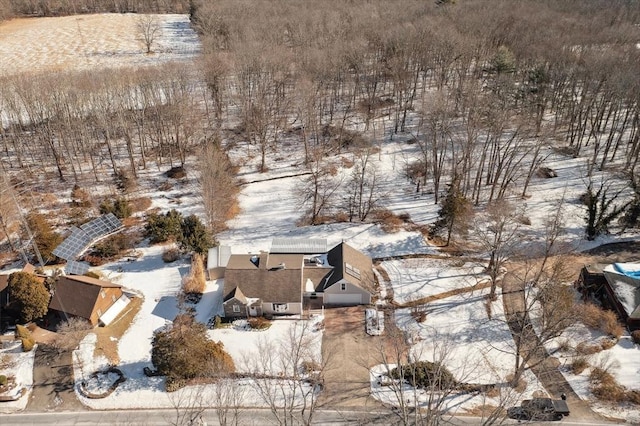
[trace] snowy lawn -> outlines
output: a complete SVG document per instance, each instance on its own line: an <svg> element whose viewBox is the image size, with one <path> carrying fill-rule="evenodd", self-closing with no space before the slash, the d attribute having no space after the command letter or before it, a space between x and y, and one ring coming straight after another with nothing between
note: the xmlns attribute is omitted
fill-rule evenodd
<svg viewBox="0 0 640 426"><path fill-rule="evenodd" d="M235 326L210 330L207 335L213 340L223 342L226 351L231 354L238 372L253 373L261 373L275 375L290 375L294 374L293 368L300 368L300 365L293 365L294 362L307 361L320 365L321 361L322 330L315 326L323 320L322 316L316 316L307 321L288 319L280 319L272 321L270 327L265 330L253 330L248 327L242 328L237 325L247 321L242 320L234 322Z"/></svg>
<svg viewBox="0 0 640 426"><path fill-rule="evenodd" d="M15 386L8 392L3 394L3 396L15 397L19 396L23 389L26 391L24 395L15 401L10 401L0 402L0 412L9 413L24 410L27 405L33 385L33 370L35 355L37 349L37 345L30 352L22 352L22 347L20 339L9 342L1 342L0 351L0 374L13 378Z"/></svg>
<svg viewBox="0 0 640 426"><path fill-rule="evenodd" d="M446 405L451 412L470 410L481 405L509 406L532 396L534 392L545 390L532 373L527 372L524 377L527 387L521 394L507 385L507 376L513 372L515 357L513 340L504 316L501 298L491 304L491 318L487 313L485 296L489 290L478 290L473 292L442 299L424 306L426 317L424 322L418 323L409 308L397 310L395 316L396 325L410 337L412 359L436 362L442 362L451 372L458 381L471 384L496 384L496 391L491 397L484 394L456 394L446 398ZM394 390L394 386L383 386L378 383L378 375L385 373L386 366L378 366L372 375L372 391L375 397L384 402L398 404L398 392ZM420 404L426 402L427 394L423 392L414 393L414 389L406 385L403 392L405 399L419 397Z"/></svg>
<svg viewBox="0 0 640 426"><path fill-rule="evenodd" d="M393 286L394 300L401 304L453 290L474 285L488 278L483 272L484 266L474 263L462 261L458 259L414 258L408 259L385 261L380 264L387 272Z"/></svg>

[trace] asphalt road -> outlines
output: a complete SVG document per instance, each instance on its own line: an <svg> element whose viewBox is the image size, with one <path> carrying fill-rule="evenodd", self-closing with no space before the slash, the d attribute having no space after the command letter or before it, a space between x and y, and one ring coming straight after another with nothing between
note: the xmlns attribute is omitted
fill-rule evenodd
<svg viewBox="0 0 640 426"><path fill-rule="evenodd" d="M101 425L145 425L152 426L156 425L189 424L178 421L176 410L127 410L121 411L56 412L1 415L0 420L1 425L62 425L66 426ZM348 411L344 410L323 410L315 412L313 424L318 426L331 425L392 425L397 424L398 419L391 411L379 410L373 410L361 411L353 409ZM261 426L267 424L276 424L274 419L268 410L247 409L242 411L238 424L249 426ZM602 426L617 424L611 422L601 421L595 422L573 421L569 417L560 422L527 422L526 425L559 425ZM484 419L477 417L457 417L445 419L447 425L481 425ZM192 423L194 424L219 425L216 410L206 410L202 415L203 423ZM506 420L504 424L522 424L513 420Z"/></svg>

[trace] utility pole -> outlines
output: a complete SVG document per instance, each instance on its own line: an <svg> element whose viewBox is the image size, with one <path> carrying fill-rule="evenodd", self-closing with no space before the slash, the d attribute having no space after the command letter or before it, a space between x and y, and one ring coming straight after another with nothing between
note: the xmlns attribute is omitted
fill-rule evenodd
<svg viewBox="0 0 640 426"><path fill-rule="evenodd" d="M28 236L28 240L26 244L21 244L19 249L22 256L26 263L28 263L28 259L24 250L26 246L31 245L40 266L40 267L44 267L45 263L37 246L34 235L29 226L23 211L17 198L11 182L8 180L3 166L0 172L2 180L2 188L0 193L7 193L15 206L20 221ZM10 246L12 246L11 237L7 231L5 219L0 213L0 220L7 236Z"/></svg>

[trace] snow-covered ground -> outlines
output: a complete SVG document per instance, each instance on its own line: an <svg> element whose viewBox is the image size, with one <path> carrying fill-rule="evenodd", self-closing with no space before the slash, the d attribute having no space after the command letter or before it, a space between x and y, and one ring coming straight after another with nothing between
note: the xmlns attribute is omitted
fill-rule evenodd
<svg viewBox="0 0 640 426"><path fill-rule="evenodd" d="M380 265L386 270L393 285L394 300L401 304L464 287L470 287L489 278L483 272L486 265L481 265L477 263L461 261L457 259L417 258L383 261Z"/></svg>
<svg viewBox="0 0 640 426"><path fill-rule="evenodd" d="M0 351L0 364L5 364L8 368L0 370L0 374L13 378L15 386L6 396L13 397L19 396L23 389L26 391L19 399L12 401L0 402L0 412L7 413L25 409L31 394L33 383L33 370L35 354L37 346L28 352L22 352L21 340L15 340L11 342L1 342Z"/></svg>

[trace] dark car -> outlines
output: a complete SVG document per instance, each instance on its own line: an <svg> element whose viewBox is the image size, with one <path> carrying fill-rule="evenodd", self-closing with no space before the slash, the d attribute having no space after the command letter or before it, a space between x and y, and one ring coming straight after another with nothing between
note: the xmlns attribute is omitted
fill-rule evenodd
<svg viewBox="0 0 640 426"><path fill-rule="evenodd" d="M569 409L565 400L553 400L550 398L535 398L531 400L524 400L521 406L517 407L512 407L507 410L507 414L509 418L518 420L537 421L556 421L560 420L565 416L569 416Z"/></svg>

